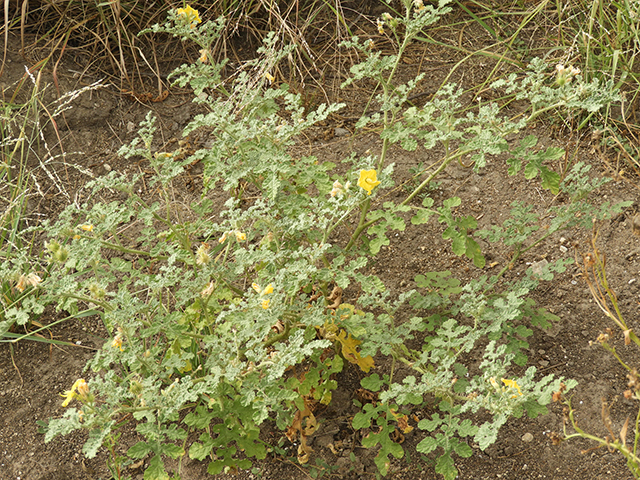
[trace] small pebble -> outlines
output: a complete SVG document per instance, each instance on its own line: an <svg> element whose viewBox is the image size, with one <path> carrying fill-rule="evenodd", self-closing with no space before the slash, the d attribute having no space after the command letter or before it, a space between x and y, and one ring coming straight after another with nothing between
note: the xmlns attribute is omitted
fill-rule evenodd
<svg viewBox="0 0 640 480"><path fill-rule="evenodd" d="M526 443L528 443L532 441L534 437L533 436L532 434L527 432L522 437L522 441Z"/></svg>
<svg viewBox="0 0 640 480"><path fill-rule="evenodd" d="M346 136L350 133L347 129L339 127L336 127L334 131L334 135L337 137L341 137Z"/></svg>
<svg viewBox="0 0 640 480"><path fill-rule="evenodd" d="M559 247L562 253L566 253L568 250L568 248L566 246L562 245Z"/></svg>

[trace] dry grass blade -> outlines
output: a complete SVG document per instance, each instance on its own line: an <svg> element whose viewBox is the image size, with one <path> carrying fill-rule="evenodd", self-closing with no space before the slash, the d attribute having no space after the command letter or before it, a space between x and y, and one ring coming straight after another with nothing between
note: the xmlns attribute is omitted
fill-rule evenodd
<svg viewBox="0 0 640 480"><path fill-rule="evenodd" d="M4 3L4 44L2 65L0 68L0 77L3 74L6 61L8 45L9 20L9 0L5 0Z"/></svg>
<svg viewBox="0 0 640 480"><path fill-rule="evenodd" d="M115 0L107 2L84 2L76 0L61 3L51 0L31 2L27 13L27 2L22 2L20 21L22 52L39 68L54 58L54 82L58 88L57 77L63 58L75 60L83 76L88 70L99 71L123 89L131 91L145 90L146 76L156 77L159 90L163 90L161 76L176 67L176 61L188 61L196 53L189 50L190 46L168 37L158 39L140 38L136 34L156 23L161 23L168 10L183 7L183 2L167 1L159 8L153 4L133 0ZM247 58L247 53L260 44L269 31L275 31L282 45L295 44L298 48L287 60L287 66L278 67L280 76L288 79L290 84L303 86L311 79L320 85L323 71L317 63L323 61L323 68L335 68L334 58L340 41L352 35L352 27L363 19L363 14L354 10L347 12L341 0L319 0L284 2L272 0L217 0L213 2L194 2L190 5L201 12L203 19L213 20L223 16L226 20L225 32L212 48L212 59L233 57L240 63ZM5 39L11 24L11 18L5 6ZM354 19L347 21L347 13L353 14Z"/></svg>
<svg viewBox="0 0 640 480"><path fill-rule="evenodd" d="M630 417L627 417L625 422L623 426L620 431L620 438L623 445L624 446L626 446L626 440L627 432L629 424Z"/></svg>

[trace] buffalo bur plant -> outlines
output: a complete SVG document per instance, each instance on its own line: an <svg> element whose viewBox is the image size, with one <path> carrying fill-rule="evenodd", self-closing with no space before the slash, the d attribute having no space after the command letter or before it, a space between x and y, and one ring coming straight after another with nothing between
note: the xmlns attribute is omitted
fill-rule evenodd
<svg viewBox="0 0 640 480"><path fill-rule="evenodd" d="M154 150L155 119L150 115L141 123L138 138L119 152L126 158L145 158L155 173L145 184L160 193L151 202L140 195L141 178L113 172L88 184L85 204L69 206L57 221L44 226L53 246L66 257L41 286L40 300L54 302L59 309L74 313L89 306L98 312L110 337L87 367L92 373L64 394L65 414L44 424L45 441L80 428L90 432L82 453L92 458L104 444L112 453L110 467L115 478L125 478L125 464L147 458L144 479L170 479L164 464L166 457L205 460L210 474L246 469L275 449L260 438L260 427L268 418L297 445L297 460L304 465L313 453L306 440L317 429L316 405L329 404L337 385L335 377L350 362L367 374L360 383L376 397L352 418L353 427L364 432L362 445L377 449L376 464L383 477L392 469L392 457L403 458L404 450L395 435L410 430L408 412L430 404L438 411L417 423L424 436L416 450L436 456L435 470L449 480L456 477L455 457L472 455L471 442L483 450L495 441L500 427L512 416L543 414L562 379L538 376L534 366L517 376L510 367L526 365L525 347L532 325L547 326L556 318L535 305L529 294L540 282L567 268L565 260L551 264L535 276L530 269L518 281L499 283L509 265L492 277L483 275L464 285L449 272L426 271L414 278L417 289L393 293L365 267L389 241L388 233L437 218L457 255L466 255L480 270L486 261L471 233L478 227L475 218L455 214L462 199L453 196L439 204L423 191L452 161L472 161L476 170L490 168L498 155L507 159L512 176L523 170L525 177L554 192L566 191L569 202L544 213L525 205L515 205L505 224L477 234L513 247L512 263L549 235L576 226L591 228L593 219L605 217L622 206L595 208L588 203L588 193L600 185L588 179L586 166L578 164L562 179L548 164L564 154L559 148L537 149L532 135L513 145L506 137L522 130L543 111L595 111L617 99L615 91L583 81L576 71L571 81L560 84L542 61L534 61L523 78L509 78L495 86L530 103L530 112L513 122L492 103L461 114L461 88L447 84L423 108L404 106L422 76L400 85L395 78L402 54L419 32L450 11L445 0L434 7L405 0L403 17L381 16L377 27L397 40L397 54L384 56L371 40L350 39L341 48L357 50L363 61L353 67L347 85L369 77L379 82L378 113L363 115L356 127L375 127L383 140L380 151L344 159L347 169L311 156L293 156L290 148L304 131L343 107L334 103L306 112L299 97L273 77L273 66L290 52L269 35L257 58L225 84L206 54L224 20L208 21L188 7L170 12L168 22L150 31L171 33L202 46L202 56L195 64L179 67L174 81L195 91L195 101L207 110L188 123L183 135L206 128L211 142L193 153ZM436 164L421 172L417 187L402 202L380 201L380 193L394 186L394 166L386 156L393 143L407 150L441 148L444 154ZM172 186L187 164L199 161L205 166L203 194L185 209L175 203ZM116 447L124 419L133 419L141 440L119 456ZM215 188L229 193L224 205L215 204L208 194ZM120 191L124 200L109 202L99 199L102 191ZM479 366L466 363L470 351L483 351ZM390 358L390 369L376 369L377 358ZM472 413L488 414L491 419L478 423ZM400 307L411 306L414 316L400 315ZM345 240L335 235L337 227L350 233ZM400 381L395 374L401 364L406 372ZM542 214L554 219L544 229ZM563 380L567 389L575 382Z"/></svg>

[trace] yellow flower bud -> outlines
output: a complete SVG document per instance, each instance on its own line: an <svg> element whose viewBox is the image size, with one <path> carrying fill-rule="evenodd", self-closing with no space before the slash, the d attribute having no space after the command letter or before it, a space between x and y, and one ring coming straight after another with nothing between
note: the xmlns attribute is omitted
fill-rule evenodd
<svg viewBox="0 0 640 480"><path fill-rule="evenodd" d="M209 263L211 259L210 254L209 256L210 245L206 243L202 243L196 251L196 264L201 265L205 265Z"/></svg>
<svg viewBox="0 0 640 480"><path fill-rule="evenodd" d="M208 63L208 50L206 49L202 49L198 51L200 54L199 61L203 63Z"/></svg>

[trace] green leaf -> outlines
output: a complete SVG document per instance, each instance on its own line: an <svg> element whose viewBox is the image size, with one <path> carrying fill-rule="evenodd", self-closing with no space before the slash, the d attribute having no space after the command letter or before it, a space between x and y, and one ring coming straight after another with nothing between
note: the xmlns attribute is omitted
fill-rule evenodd
<svg viewBox="0 0 640 480"><path fill-rule="evenodd" d="M454 207L456 207L460 205L462 201L460 197L451 197L451 198L444 200L443 205L445 208L450 209Z"/></svg>
<svg viewBox="0 0 640 480"><path fill-rule="evenodd" d="M547 406L541 405L535 400L526 400L523 405L526 411L529 418L536 418L540 415L546 415L548 412Z"/></svg>
<svg viewBox="0 0 640 480"><path fill-rule="evenodd" d="M418 225L422 224L427 223L429 219L429 218L435 213L429 210L419 209L417 212L411 219L411 223L414 225Z"/></svg>
<svg viewBox="0 0 640 480"><path fill-rule="evenodd" d="M203 430L211 423L212 419L216 417L215 413L209 411L204 405L201 405L196 408L195 412L191 412L185 416L184 422L186 425L195 427L196 429Z"/></svg>
<svg viewBox="0 0 640 480"><path fill-rule="evenodd" d="M161 452L166 455L174 459L179 457L185 455L185 451L183 447L179 445L171 444L163 444L161 448Z"/></svg>
<svg viewBox="0 0 640 480"><path fill-rule="evenodd" d="M543 308L539 308L536 310L532 309L526 312L531 316L530 322L532 326L536 326L547 329L552 327L552 322L557 322L562 319L558 316L550 313Z"/></svg>
<svg viewBox="0 0 640 480"><path fill-rule="evenodd" d="M517 365L521 366L525 366L527 364L528 360L528 356L522 352L518 351L515 355L513 362Z"/></svg>
<svg viewBox="0 0 640 480"><path fill-rule="evenodd" d="M364 378L360 381L362 388L375 392L379 391L382 386L386 382L377 375L379 374L374 374Z"/></svg>
<svg viewBox="0 0 640 480"><path fill-rule="evenodd" d="M101 428L96 429L92 429L89 434L89 438L85 443L82 450L84 455L88 458L94 458L102 445L105 437L111 433L111 427L114 425L115 421L111 421Z"/></svg>
<svg viewBox="0 0 640 480"><path fill-rule="evenodd" d="M434 430L445 421L440 418L439 414L434 414L431 419L425 419L421 420L418 424L418 428L422 430L426 430L430 432L434 431Z"/></svg>
<svg viewBox="0 0 640 480"><path fill-rule="evenodd" d="M205 459L211 452L213 448L213 443L203 444L197 443L193 443L189 449L189 457L192 459L201 461Z"/></svg>
<svg viewBox="0 0 640 480"><path fill-rule="evenodd" d="M427 454L431 452L436 449L439 445L435 438L429 436L423 439L416 447L417 451L422 453Z"/></svg>
<svg viewBox="0 0 640 480"><path fill-rule="evenodd" d="M221 473L224 468L225 464L225 462L220 460L216 460L211 462L210 462L207 468L207 472L212 475L216 475Z"/></svg>
<svg viewBox="0 0 640 480"><path fill-rule="evenodd" d="M143 441L141 441L129 448L127 452L127 455L132 458L139 459L146 457L150 453L152 449L150 445Z"/></svg>
<svg viewBox="0 0 640 480"><path fill-rule="evenodd" d="M442 237L444 239L452 239L452 249L454 253L458 256L465 254L466 250L466 244L464 236L459 233L454 227L450 226L443 232Z"/></svg>
<svg viewBox="0 0 640 480"><path fill-rule="evenodd" d="M550 190L554 195L558 195L560 188L560 181L561 179L559 174L550 170L544 166L541 166L540 171L542 180L541 184L542 188Z"/></svg>
<svg viewBox="0 0 640 480"><path fill-rule="evenodd" d="M522 149L528 149L532 148L537 144L538 140L536 136L531 134L525 137L520 141L520 145Z"/></svg>
<svg viewBox="0 0 640 480"><path fill-rule="evenodd" d="M459 442L454 448L454 452L461 457L466 458L472 456L473 452L472 448L466 443L464 442Z"/></svg>
<svg viewBox="0 0 640 480"><path fill-rule="evenodd" d="M485 422L478 430L475 436L474 435L474 439L478 444L480 449L484 451L486 448L495 442L497 438L498 430L505 422L506 418L503 418L501 422Z"/></svg>
<svg viewBox="0 0 640 480"><path fill-rule="evenodd" d="M166 472L162 461L160 456L156 455L152 459L148 467L144 473L143 480L169 480L169 476Z"/></svg>
<svg viewBox="0 0 640 480"><path fill-rule="evenodd" d="M459 425L457 429L459 435L463 437L466 436L472 436L476 434L478 430L478 426L474 425L470 419L464 419Z"/></svg>
<svg viewBox="0 0 640 480"><path fill-rule="evenodd" d="M383 245L389 245L390 243L389 239L383 234L379 234L379 236L371 240L369 244L370 251L372 255L376 255L380 250Z"/></svg>
<svg viewBox="0 0 640 480"><path fill-rule="evenodd" d="M455 464L451 456L450 452L446 452L437 459L436 465L435 469L436 473L443 475L445 480L455 480L458 474L458 470L455 468Z"/></svg>
<svg viewBox="0 0 640 480"><path fill-rule="evenodd" d="M47 443L58 435L65 435L75 430L83 428L83 425L80 420L79 412L74 408L68 408L65 412L63 417L59 419L51 419L47 426L45 437L45 443Z"/></svg>
<svg viewBox="0 0 640 480"><path fill-rule="evenodd" d="M453 367L455 374L459 377L464 377L468 373L468 369L465 365L456 362Z"/></svg>
<svg viewBox="0 0 640 480"><path fill-rule="evenodd" d="M524 171L524 175L527 180L530 180L536 177L540 169L540 165L536 162L532 160L526 165Z"/></svg>
<svg viewBox="0 0 640 480"><path fill-rule="evenodd" d="M370 404L366 404L363 408L364 411L359 412L353 417L352 424L353 428L357 430L370 427L372 418L375 414L377 417L378 411L374 406Z"/></svg>
<svg viewBox="0 0 640 480"><path fill-rule="evenodd" d="M482 253L479 245L476 241L469 237L466 237L466 248L465 253L467 257L471 259L476 267L481 268L485 267L485 259Z"/></svg>

